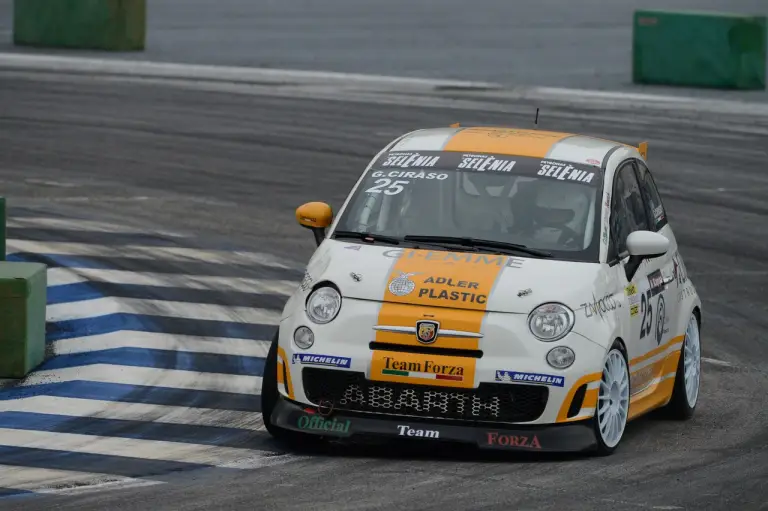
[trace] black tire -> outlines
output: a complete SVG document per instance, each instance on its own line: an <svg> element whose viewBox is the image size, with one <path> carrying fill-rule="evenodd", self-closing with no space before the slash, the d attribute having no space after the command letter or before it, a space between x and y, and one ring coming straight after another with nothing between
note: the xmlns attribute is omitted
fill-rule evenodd
<svg viewBox="0 0 768 511"><path fill-rule="evenodd" d="M595 410L595 414L592 420L593 431L596 441L596 447L593 452L593 455L600 457L608 456L614 453L621 444L625 431L626 433L627 418L625 418L624 425L624 429L621 437L616 445L610 446L604 441L600 431L599 418L598 411L600 407L600 401L598 397L598 401ZM627 373L628 385L630 384L629 378L631 378L626 350L620 341L616 340L609 350L609 355L614 351L620 352L621 357L624 362ZM627 398L629 401L629 393Z"/></svg>
<svg viewBox="0 0 768 511"><path fill-rule="evenodd" d="M688 344L688 330L687 328L685 340L681 349L681 353L676 371L673 393L670 402L661 409L663 418L682 421L689 420L693 417L698 401L698 395L695 403L691 406L688 399L684 371L685 373L686 342ZM701 339L700 330L700 322L697 315L694 314L698 332L699 344Z"/></svg>
<svg viewBox="0 0 768 511"><path fill-rule="evenodd" d="M274 335L265 363L262 383L261 400L261 408L264 426L271 436L280 442L291 446L308 445L316 442L316 437L281 428L271 422L271 417L272 413L277 403L280 398L278 390L277 375L277 367L278 331Z"/></svg>

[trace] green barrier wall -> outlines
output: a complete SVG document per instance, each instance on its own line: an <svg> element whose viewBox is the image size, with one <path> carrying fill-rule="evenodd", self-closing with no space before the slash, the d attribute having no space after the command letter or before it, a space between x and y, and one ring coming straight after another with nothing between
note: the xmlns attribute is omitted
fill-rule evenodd
<svg viewBox="0 0 768 511"><path fill-rule="evenodd" d="M5 261L6 257L6 205L5 198L0 197L0 261Z"/></svg>
<svg viewBox="0 0 768 511"><path fill-rule="evenodd" d="M660 11L636 11L634 18L633 43L633 79L635 83L672 85L727 89L766 89L766 16L752 17L719 14Z"/></svg>
<svg viewBox="0 0 768 511"><path fill-rule="evenodd" d="M47 286L46 266L38 263L0 262L0 378L22 378L43 361L45 356L45 350Z"/></svg>
<svg viewBox="0 0 768 511"><path fill-rule="evenodd" d="M144 49L146 33L146 0L14 0L14 44L20 45L120 51L136 51Z"/></svg>

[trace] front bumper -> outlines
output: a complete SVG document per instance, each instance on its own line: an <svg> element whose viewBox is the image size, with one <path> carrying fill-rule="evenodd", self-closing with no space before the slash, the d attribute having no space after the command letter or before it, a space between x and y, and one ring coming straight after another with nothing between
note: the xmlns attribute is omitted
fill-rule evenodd
<svg viewBox="0 0 768 511"><path fill-rule="evenodd" d="M589 420L555 425L498 427L493 424L477 422L470 425L443 424L438 421L408 418L400 419L384 416L356 414L323 410L323 414L316 408L289 401L280 396L271 417L272 423L281 428L303 433L350 440L368 436L429 441L444 441L471 444L483 449L526 451L533 452L582 452L596 448L595 436Z"/></svg>

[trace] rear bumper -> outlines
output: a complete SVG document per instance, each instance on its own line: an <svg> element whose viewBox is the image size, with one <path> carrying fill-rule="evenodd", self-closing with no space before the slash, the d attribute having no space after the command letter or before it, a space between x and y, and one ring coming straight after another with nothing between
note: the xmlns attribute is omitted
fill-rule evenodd
<svg viewBox="0 0 768 511"><path fill-rule="evenodd" d="M388 437L396 439L422 440L426 442L443 441L471 444L483 449L526 451L533 452L584 452L597 446L590 421L581 421L555 425L535 426L495 427L493 423L446 424L433 420L407 418L334 412L322 414L315 408L289 401L280 396L271 417L272 423L281 428L302 433L352 440L358 437Z"/></svg>

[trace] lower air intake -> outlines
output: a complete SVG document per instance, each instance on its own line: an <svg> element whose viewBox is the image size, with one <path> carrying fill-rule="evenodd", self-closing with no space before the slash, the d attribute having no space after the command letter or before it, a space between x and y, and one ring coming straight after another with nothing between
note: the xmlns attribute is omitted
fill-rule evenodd
<svg viewBox="0 0 768 511"><path fill-rule="evenodd" d="M304 391L310 401L317 405L324 402L333 403L336 410L472 421L511 422L528 422L538 419L546 407L548 396L548 387L537 385L481 383L477 389L465 389L371 381L366 379L364 374L355 372L315 368L304 368L302 372Z"/></svg>

